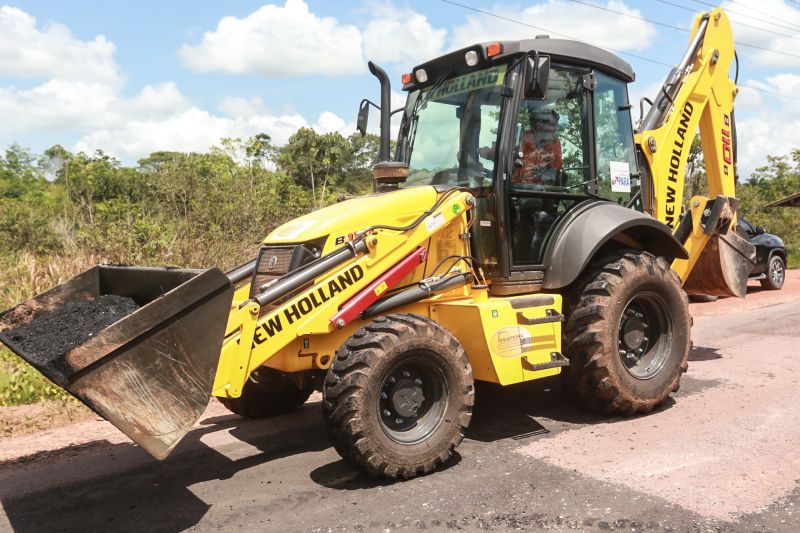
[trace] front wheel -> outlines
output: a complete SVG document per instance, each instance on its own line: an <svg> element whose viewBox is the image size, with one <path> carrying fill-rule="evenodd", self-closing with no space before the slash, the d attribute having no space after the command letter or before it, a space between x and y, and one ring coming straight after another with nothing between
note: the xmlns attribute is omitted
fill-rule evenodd
<svg viewBox="0 0 800 533"><path fill-rule="evenodd" d="M250 375L242 390L241 396L237 398L220 398L220 402L232 412L246 418L256 419L272 417L291 413L295 411L306 402L313 391L309 379L301 388L290 375L265 367L260 367Z"/></svg>
<svg viewBox="0 0 800 533"><path fill-rule="evenodd" d="M682 373L686 371L690 340L691 318L688 311L688 301L678 277L665 260L642 251L631 250L592 265L569 303L568 318L566 325L566 354L570 360L567 384L586 405L601 412L628 416L638 413L646 413L664 402L672 391L677 391Z"/></svg>
<svg viewBox="0 0 800 533"><path fill-rule="evenodd" d="M765 278L760 281L763 288L770 290L778 290L782 288L785 280L785 264L782 258L777 255L773 255L769 261Z"/></svg>
<svg viewBox="0 0 800 533"><path fill-rule="evenodd" d="M455 447L459 444L470 421L474 399L474 383L470 364L460 343L442 326L427 318L410 314L396 314L377 318L357 331L339 350L328 372L323 389L323 411L333 444L342 457L372 475L393 478L410 478L432 471L451 457Z"/></svg>

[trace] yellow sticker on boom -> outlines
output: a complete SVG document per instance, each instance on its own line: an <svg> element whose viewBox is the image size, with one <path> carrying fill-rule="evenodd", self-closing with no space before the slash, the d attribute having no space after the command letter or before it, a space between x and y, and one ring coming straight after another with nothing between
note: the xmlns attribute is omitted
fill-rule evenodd
<svg viewBox="0 0 800 533"><path fill-rule="evenodd" d="M374 293L376 296L380 296L382 294L386 291L388 287L387 283L384 281L374 288Z"/></svg>
<svg viewBox="0 0 800 533"><path fill-rule="evenodd" d="M506 66L498 66L491 68L478 71L455 77L443 83L430 98L433 101L441 100L456 95L489 87L499 86L503 84Z"/></svg>

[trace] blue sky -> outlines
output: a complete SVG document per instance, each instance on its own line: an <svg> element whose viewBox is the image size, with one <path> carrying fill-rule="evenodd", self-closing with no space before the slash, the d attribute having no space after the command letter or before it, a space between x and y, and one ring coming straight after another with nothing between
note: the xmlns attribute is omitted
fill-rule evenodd
<svg viewBox="0 0 800 533"><path fill-rule="evenodd" d="M263 130L282 143L297 127L309 125L324 131L352 132L358 102L364 97L378 98L377 83L366 72L367 58L385 66L399 87L399 75L417 63L448 50L482 40L528 37L544 32L436 0L327 2L314 0L139 2L21 1L0 6L0 123L0 147L17 142L38 152L56 143L73 150L105 149L129 164L157 149L205 150L223 136L248 136ZM741 94L737 102L741 167L745 176L769 154L780 154L800 145L800 71L800 3L789 0L729 0L721 4L728 8L737 41L782 52L778 54L739 45ZM638 18L688 29L695 12L708 8L698 0L546 0L522 2L486 2L463 0L458 2L559 33L670 65L680 60L689 34ZM653 95L668 67L621 53L637 72L637 81L631 88L631 96ZM777 97L769 92L785 94L795 99ZM606 10L628 13L624 17Z"/></svg>

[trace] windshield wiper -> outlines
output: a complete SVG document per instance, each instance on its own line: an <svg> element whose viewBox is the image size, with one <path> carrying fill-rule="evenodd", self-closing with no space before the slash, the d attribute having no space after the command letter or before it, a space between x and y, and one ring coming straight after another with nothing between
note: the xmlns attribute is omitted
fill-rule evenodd
<svg viewBox="0 0 800 533"><path fill-rule="evenodd" d="M407 116L406 125L408 153L409 158L413 151L413 147L419 116L419 111L425 107L432 96L436 91L449 77L453 70L452 68L443 73L427 91L423 98L418 98L410 116Z"/></svg>

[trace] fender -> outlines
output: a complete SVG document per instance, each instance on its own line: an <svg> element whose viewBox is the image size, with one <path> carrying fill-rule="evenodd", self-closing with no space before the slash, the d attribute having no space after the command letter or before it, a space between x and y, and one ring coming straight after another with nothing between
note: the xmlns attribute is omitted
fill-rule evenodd
<svg viewBox="0 0 800 533"><path fill-rule="evenodd" d="M574 208L555 228L545 251L544 263L547 267L543 279L543 289L559 289L567 286L575 280L601 248L611 241L616 241L623 247L641 249L666 258L669 262L676 258L688 259L688 254L685 248L672 234L669 228L663 223L648 215L606 200L589 200Z"/></svg>

